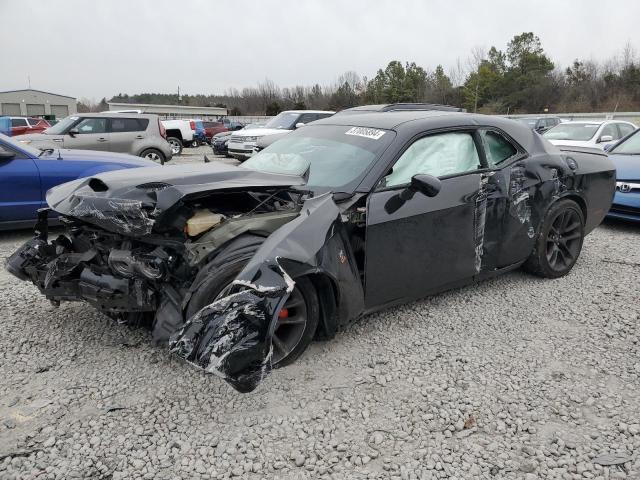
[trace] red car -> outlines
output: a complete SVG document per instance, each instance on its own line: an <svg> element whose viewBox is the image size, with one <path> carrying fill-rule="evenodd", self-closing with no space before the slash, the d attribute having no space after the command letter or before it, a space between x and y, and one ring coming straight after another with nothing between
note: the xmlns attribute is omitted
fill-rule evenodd
<svg viewBox="0 0 640 480"><path fill-rule="evenodd" d="M34 133L40 133L42 132L51 126L46 120L32 117L11 117L11 135L16 136Z"/></svg>
<svg viewBox="0 0 640 480"><path fill-rule="evenodd" d="M229 130L223 122L211 121L203 121L203 125L205 130L205 136L208 142L210 143L213 136L218 133L225 132Z"/></svg>

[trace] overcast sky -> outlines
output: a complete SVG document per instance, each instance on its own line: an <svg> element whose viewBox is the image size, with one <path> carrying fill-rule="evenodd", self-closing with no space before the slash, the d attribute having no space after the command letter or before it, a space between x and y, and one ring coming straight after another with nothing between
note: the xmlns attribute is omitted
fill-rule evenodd
<svg viewBox="0 0 640 480"><path fill-rule="evenodd" d="M117 93L175 92L179 84L182 93L221 93L231 87L253 86L267 77L281 86L331 84L342 73L349 70L371 77L391 60L413 61L429 70L442 63L448 72L459 57L463 63L475 46L504 48L513 35L526 31L536 32L553 61L565 67L576 57L602 60L620 52L628 41L640 51L638 31L640 1L564 0L509 1L435 0L277 0L231 1L179 0L0 0L0 41L3 46L0 91L27 87L28 75L34 88L77 97L108 98Z"/></svg>

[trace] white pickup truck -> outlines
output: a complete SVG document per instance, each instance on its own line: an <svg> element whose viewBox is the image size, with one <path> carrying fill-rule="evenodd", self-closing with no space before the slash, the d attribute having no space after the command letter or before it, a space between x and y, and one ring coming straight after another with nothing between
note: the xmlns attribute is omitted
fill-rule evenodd
<svg viewBox="0 0 640 480"><path fill-rule="evenodd" d="M166 130L167 140L171 146L173 155L178 155L181 153L183 146L191 146L196 139L196 123L194 120L184 119L176 119L174 120L162 120L161 122Z"/></svg>

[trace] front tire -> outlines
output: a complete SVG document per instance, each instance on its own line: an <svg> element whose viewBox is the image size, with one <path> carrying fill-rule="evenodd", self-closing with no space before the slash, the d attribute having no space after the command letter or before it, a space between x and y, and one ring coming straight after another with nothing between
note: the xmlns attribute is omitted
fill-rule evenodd
<svg viewBox="0 0 640 480"><path fill-rule="evenodd" d="M273 351L272 362L275 369L292 363L301 356L312 341L319 321L320 311L319 301L316 290L312 282L307 277L296 278L294 288L279 314L278 322L272 339ZM186 313L186 318L190 318L201 309L214 301L217 297L237 276L252 256L253 252L249 255L243 255L213 269L206 280L200 285L189 303Z"/></svg>
<svg viewBox="0 0 640 480"><path fill-rule="evenodd" d="M527 271L546 278L559 278L569 273L575 264L580 254L584 238L584 215L578 204L572 200L566 199L554 203L545 215L539 234L536 238L533 251L523 266Z"/></svg>

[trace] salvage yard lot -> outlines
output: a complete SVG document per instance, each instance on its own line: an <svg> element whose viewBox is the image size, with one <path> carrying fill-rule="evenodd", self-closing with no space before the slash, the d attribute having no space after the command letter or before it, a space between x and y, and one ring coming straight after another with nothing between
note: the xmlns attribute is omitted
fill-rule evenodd
<svg viewBox="0 0 640 480"><path fill-rule="evenodd" d="M233 475L248 478L391 478L639 478L640 472L640 366L639 320L640 227L608 222L587 236L579 262L567 277L548 281L517 271L483 283L368 316L327 342L316 342L296 364L274 372L254 393L239 394L219 378L201 373L160 348L152 347L148 331L118 324L81 302L52 307L32 286L0 271L2 326L0 330L0 478L225 478ZM29 236L28 231L0 236L0 259L4 259ZM199 161L210 148L188 149L175 163ZM605 455L619 455L622 466L600 466L613 460Z"/></svg>

